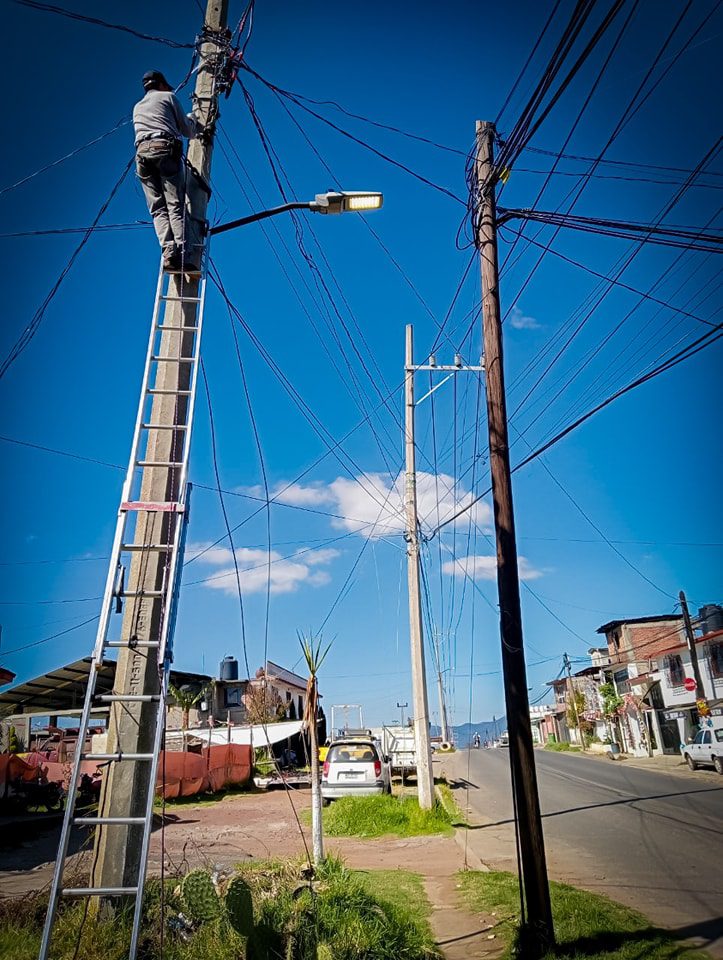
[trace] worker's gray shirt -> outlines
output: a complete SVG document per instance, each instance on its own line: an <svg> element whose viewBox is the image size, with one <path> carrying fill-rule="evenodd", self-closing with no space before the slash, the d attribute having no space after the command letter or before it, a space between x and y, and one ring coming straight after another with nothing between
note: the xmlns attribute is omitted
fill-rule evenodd
<svg viewBox="0 0 723 960"><path fill-rule="evenodd" d="M200 131L200 123L191 115L185 115L178 99L172 92L151 90L134 106L133 117L135 144L138 145L139 141L151 134L164 134L179 140L185 137L193 138Z"/></svg>

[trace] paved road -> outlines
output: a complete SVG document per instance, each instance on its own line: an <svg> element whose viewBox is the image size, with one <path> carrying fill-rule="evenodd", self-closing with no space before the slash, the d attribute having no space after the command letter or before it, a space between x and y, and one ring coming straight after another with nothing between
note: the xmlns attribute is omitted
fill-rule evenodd
<svg viewBox="0 0 723 960"><path fill-rule="evenodd" d="M717 956L723 957L723 778L712 772L682 773L643 769L626 763L537 750L536 758L548 863L551 876L605 894L640 910L656 923L674 930L677 936L694 939ZM474 828L467 833L469 846L487 865L515 870L508 751L500 749L456 754L444 763L450 775L458 779L457 798L463 810L469 802L469 818ZM467 780L469 759L469 787L461 782Z"/></svg>

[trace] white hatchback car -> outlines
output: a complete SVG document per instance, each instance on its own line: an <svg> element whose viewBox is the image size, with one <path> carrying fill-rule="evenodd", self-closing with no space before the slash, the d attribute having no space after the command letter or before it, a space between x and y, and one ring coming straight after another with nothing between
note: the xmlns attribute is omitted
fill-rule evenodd
<svg viewBox="0 0 723 960"><path fill-rule="evenodd" d="M347 796L367 796L392 792L390 759L383 756L378 743L371 739L348 738L334 741L330 746L323 765L321 784L322 801L326 806L332 800Z"/></svg>
<svg viewBox="0 0 723 960"><path fill-rule="evenodd" d="M699 766L713 766L716 772L723 775L723 729L706 727L698 732L692 742L686 745L683 751L683 755L690 769L694 770Z"/></svg>

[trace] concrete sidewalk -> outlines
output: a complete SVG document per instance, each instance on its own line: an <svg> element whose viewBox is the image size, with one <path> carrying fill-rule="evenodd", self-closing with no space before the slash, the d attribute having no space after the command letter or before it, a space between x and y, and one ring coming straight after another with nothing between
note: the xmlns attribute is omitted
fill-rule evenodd
<svg viewBox="0 0 723 960"><path fill-rule="evenodd" d="M681 754L669 755L655 755L651 757L641 757L624 754L614 758L608 753L599 753L586 750L585 752L579 751L567 751L565 755L574 756L579 756L602 761L606 763L618 763L650 770L683 775L689 777L698 774L709 775L712 771L700 769L694 772L689 769ZM535 749L545 752L555 752L545 750L544 746Z"/></svg>

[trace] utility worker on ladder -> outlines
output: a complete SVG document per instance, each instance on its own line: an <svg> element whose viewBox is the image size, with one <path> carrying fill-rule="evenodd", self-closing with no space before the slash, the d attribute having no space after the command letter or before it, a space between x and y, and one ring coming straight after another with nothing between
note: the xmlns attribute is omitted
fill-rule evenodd
<svg viewBox="0 0 723 960"><path fill-rule="evenodd" d="M192 113L185 115L178 99L163 74L158 71L147 71L142 78L145 95L134 107L133 114L137 174L143 189L156 233L163 252L163 266L166 271L199 272L201 248L195 237L195 224L189 223L190 218L186 202L186 187L187 173L183 150L183 138L195 138L202 132L202 127Z"/></svg>

